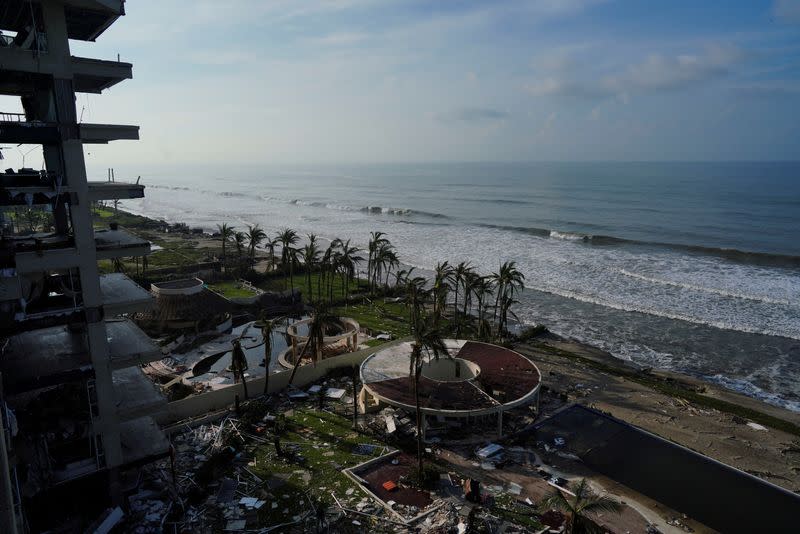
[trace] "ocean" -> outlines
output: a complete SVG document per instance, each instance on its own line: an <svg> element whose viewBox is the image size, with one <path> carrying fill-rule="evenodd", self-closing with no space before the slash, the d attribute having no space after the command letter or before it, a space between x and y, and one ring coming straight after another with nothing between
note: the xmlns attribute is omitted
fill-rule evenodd
<svg viewBox="0 0 800 534"><path fill-rule="evenodd" d="M800 163L647 163L478 163L268 167L126 168L116 175L142 175L146 198L122 202L122 207L136 213L213 230L222 221L240 227L257 222L272 233L285 226L328 239L339 237L365 247L371 231L384 231L397 248L403 263L428 273L438 261L469 261L484 274L496 270L503 261L514 260L526 277L526 288L515 311L521 322L542 323L556 333L596 345L618 357L644 365L687 373L798 412L800 407Z"/></svg>

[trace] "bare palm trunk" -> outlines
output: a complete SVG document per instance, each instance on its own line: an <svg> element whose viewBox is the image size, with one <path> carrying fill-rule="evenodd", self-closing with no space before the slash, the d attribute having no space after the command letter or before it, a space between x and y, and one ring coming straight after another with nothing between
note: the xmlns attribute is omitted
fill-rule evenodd
<svg viewBox="0 0 800 534"><path fill-rule="evenodd" d="M302 359L305 355L308 348L311 343L311 339L309 338L303 348L300 354L298 355L293 367L289 380L287 384L287 387L292 384L297 370Z"/></svg>
<svg viewBox="0 0 800 534"><path fill-rule="evenodd" d="M352 375L353 385L353 429L357 428L358 415L357 400L357 386L359 374L358 371L358 366L353 366L352 370L353 376Z"/></svg>
<svg viewBox="0 0 800 534"><path fill-rule="evenodd" d="M422 452L423 454L422 415L419 396L419 387L420 373L419 366L415 366L414 387L414 394L416 414L417 440L418 473L418 482L421 487L423 483L423 473L424 469Z"/></svg>

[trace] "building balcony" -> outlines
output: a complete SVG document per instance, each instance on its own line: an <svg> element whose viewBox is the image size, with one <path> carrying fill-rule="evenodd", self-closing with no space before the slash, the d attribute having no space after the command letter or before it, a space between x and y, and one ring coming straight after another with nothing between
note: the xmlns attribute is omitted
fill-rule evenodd
<svg viewBox="0 0 800 534"><path fill-rule="evenodd" d="M34 121L28 120L24 114L8 112L0 112L0 143L31 144L48 144L57 143L61 138L61 134L57 124L50 122Z"/></svg>
<svg viewBox="0 0 800 534"><path fill-rule="evenodd" d="M143 464L153 460L167 456L169 452L169 442L164 433L152 417L147 416L128 421L120 424L120 436L122 448L123 465Z"/></svg>
<svg viewBox="0 0 800 534"><path fill-rule="evenodd" d="M104 144L116 140L139 140L139 127L130 125L83 124L78 125L80 139L86 144Z"/></svg>
<svg viewBox="0 0 800 534"><path fill-rule="evenodd" d="M32 89L37 79L28 75L63 76L73 76L74 92L89 93L98 93L124 80L132 78L132 67L130 63L72 56L70 64L66 67L58 57L36 48L24 48L0 45L0 65L9 78L4 91L8 94L19 94ZM23 73L28 76L13 76L14 73Z"/></svg>
<svg viewBox="0 0 800 534"><path fill-rule="evenodd" d="M69 188L58 185L56 173L44 171L36 171L32 169L20 169L16 172L9 168L12 172L0 172L0 206L23 205L40 205L52 203L56 196L64 195L70 192Z"/></svg>
<svg viewBox="0 0 800 534"><path fill-rule="evenodd" d="M130 183L120 182L88 181L89 189L89 201L121 199L144 198L144 185Z"/></svg>
<svg viewBox="0 0 800 534"><path fill-rule="evenodd" d="M123 314L151 310L155 305L155 299L150 292L146 290L122 273L111 273L100 276L100 287L105 315L106 317Z"/></svg>
<svg viewBox="0 0 800 534"><path fill-rule="evenodd" d="M91 378L94 373L82 333L70 330L66 325L24 332L9 338L8 344L0 357L0 370L3 374L5 391L11 395L67 382Z"/></svg>
<svg viewBox="0 0 800 534"><path fill-rule="evenodd" d="M122 230L108 230L95 230L95 240L98 260L124 257L141 256L146 255L150 253L150 242L139 237Z"/></svg>
<svg viewBox="0 0 800 534"><path fill-rule="evenodd" d="M152 380L147 377L139 367L130 367L117 370L112 373L112 377L118 417L122 420L128 420L151 414L167 405L167 401Z"/></svg>
<svg viewBox="0 0 800 534"><path fill-rule="evenodd" d="M124 0L63 0L62 4L64 9L67 35L69 39L88 41L94 41L124 13ZM0 28L16 32L24 32L31 24L31 12L35 9L39 11L38 3L34 3L32 8L30 0L4 0L4 5L0 13Z"/></svg>
<svg viewBox="0 0 800 534"><path fill-rule="evenodd" d="M18 273L24 273L62 269L77 267L84 258L80 256L75 248L73 239L69 236L57 236L51 236L14 239L14 259ZM121 230L95 230L95 239L97 260L110 259L125 257L142 256L150 253L150 242Z"/></svg>
<svg viewBox="0 0 800 534"><path fill-rule="evenodd" d="M164 356L159 347L132 321L127 319L106 320L106 328L109 345L109 355L112 369L119 369L146 364L163 358Z"/></svg>
<svg viewBox="0 0 800 534"><path fill-rule="evenodd" d="M29 331L10 337L7 345L0 357L0 370L4 378L4 388L7 393L14 394L30 391L66 382L81 380L93 377L94 373L91 359L82 329L76 330L64 325ZM109 356L112 369L118 370L157 360L163 357L160 348L130 320L111 320L106 322Z"/></svg>
<svg viewBox="0 0 800 534"><path fill-rule="evenodd" d="M29 144L52 144L68 139L80 138L84 144L104 144L116 140L139 140L139 127L134 125L80 124L61 124L28 119L25 114L12 112L0 112L0 143Z"/></svg>
<svg viewBox="0 0 800 534"><path fill-rule="evenodd" d="M65 185L58 185L56 173L41 171L35 171L31 169L21 169L16 172L0 172L0 206L23 205L40 205L53 203L55 196L71 194L75 189ZM90 202L105 200L144 198L144 185L122 182L96 181L88 182Z"/></svg>

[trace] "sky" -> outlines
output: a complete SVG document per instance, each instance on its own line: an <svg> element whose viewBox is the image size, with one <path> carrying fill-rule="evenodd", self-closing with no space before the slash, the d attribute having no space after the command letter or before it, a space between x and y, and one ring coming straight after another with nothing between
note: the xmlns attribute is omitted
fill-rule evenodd
<svg viewBox="0 0 800 534"><path fill-rule="evenodd" d="M174 164L403 162L410 161L669 160L791 160L800 155L800 0L749 1L501 0L490 1L258 0L128 0L125 15L93 43L72 42L74 55L133 62L134 77L99 95L79 95L77 105L84 122L139 124L141 140L86 149L89 166Z"/></svg>

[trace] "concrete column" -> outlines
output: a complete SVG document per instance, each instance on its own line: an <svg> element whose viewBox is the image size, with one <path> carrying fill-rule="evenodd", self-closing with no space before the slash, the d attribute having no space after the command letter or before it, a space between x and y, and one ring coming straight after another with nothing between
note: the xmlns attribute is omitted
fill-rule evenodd
<svg viewBox="0 0 800 534"><path fill-rule="evenodd" d="M12 534L17 534L18 530L14 504L13 489L10 476L10 468L7 455L5 431L2 421L2 414L0 414L0 532ZM2 402L2 375L0 372L0 410L4 409Z"/></svg>
<svg viewBox="0 0 800 534"><path fill-rule="evenodd" d="M503 434L503 411L499 409L497 416L497 434L498 438L501 438Z"/></svg>
<svg viewBox="0 0 800 534"><path fill-rule="evenodd" d="M111 374L106 330L103 316L99 277L84 158L83 145L80 139L64 139L59 146L48 146L44 151L49 164L60 159L63 180L74 192L76 201L69 206L76 249L80 258L78 266L83 299L87 317L87 343L95 373L99 418L95 420L95 432L102 436L106 466L115 467L122 463L122 456L115 399ZM63 4L46 2L42 4L43 16L48 36L48 53L60 59L66 70L62 75L54 77L53 95L56 105L57 121L61 127L76 127L75 93L73 88L69 44L67 35Z"/></svg>

